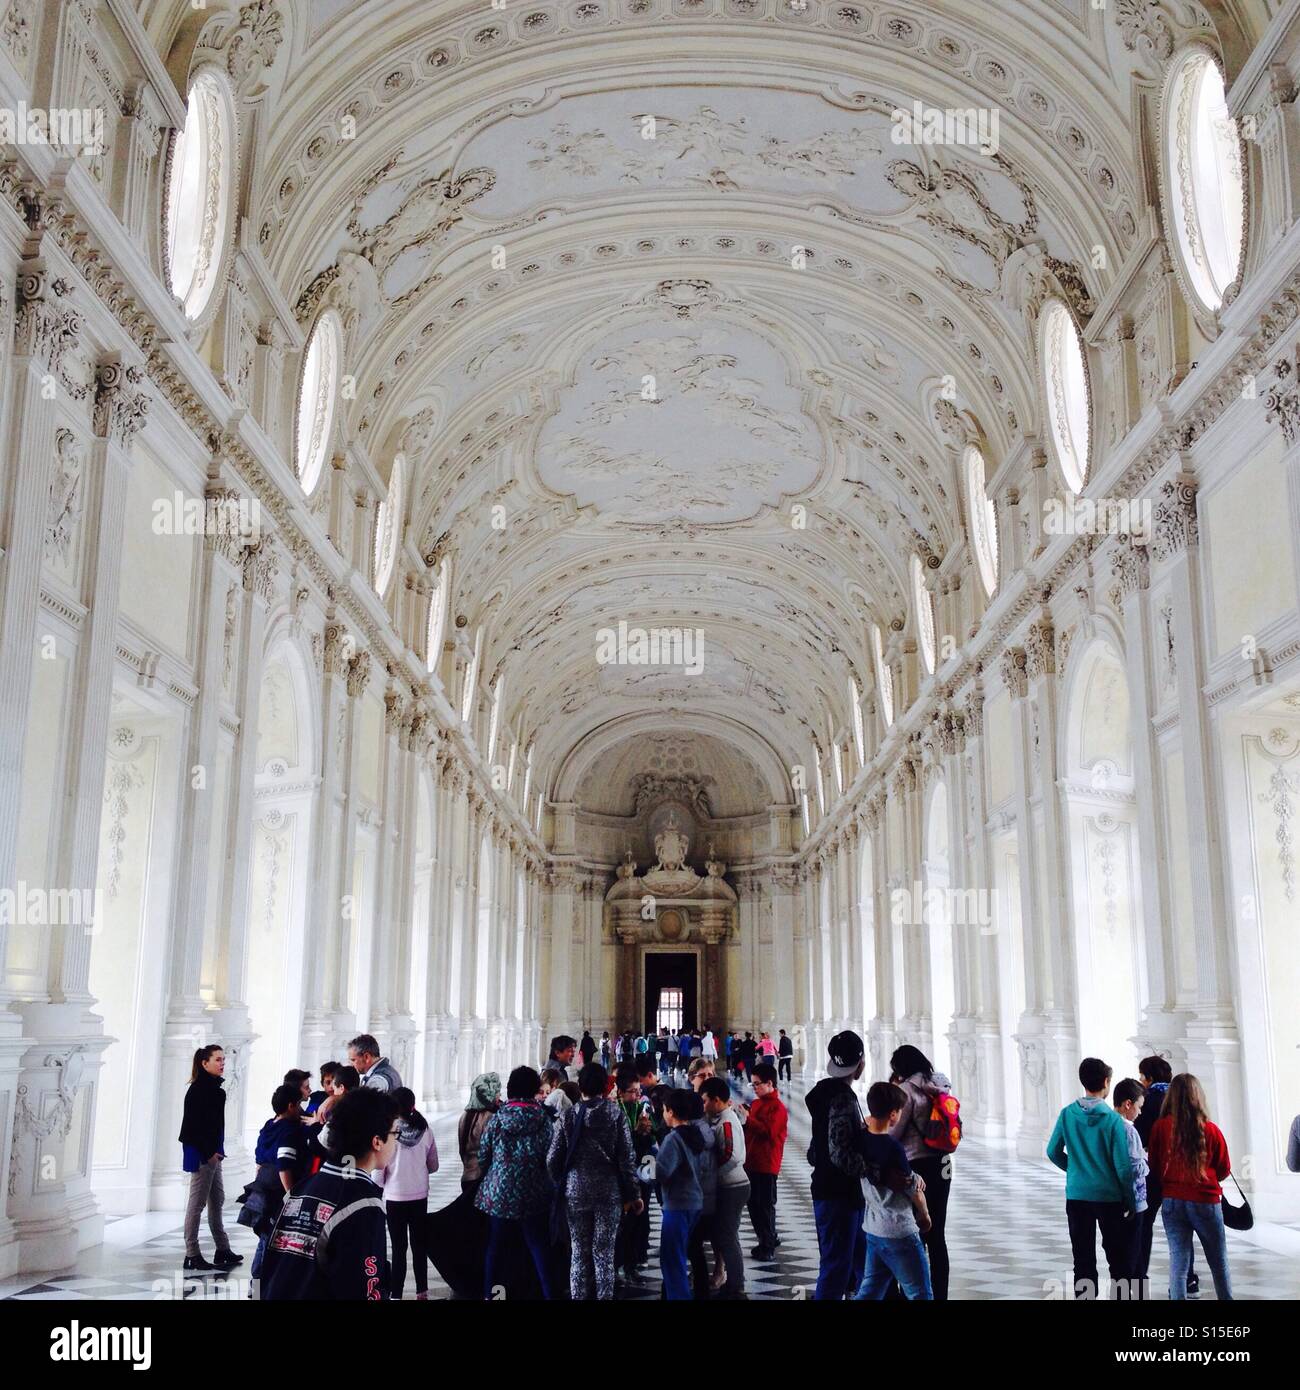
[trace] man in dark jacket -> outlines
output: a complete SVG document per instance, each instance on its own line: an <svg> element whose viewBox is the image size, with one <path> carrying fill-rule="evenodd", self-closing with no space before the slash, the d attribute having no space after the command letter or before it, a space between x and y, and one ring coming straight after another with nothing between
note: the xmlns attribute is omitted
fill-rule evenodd
<svg viewBox="0 0 1300 1390"><path fill-rule="evenodd" d="M389 1295L386 1215L376 1174L392 1161L399 1129L399 1108L392 1096L374 1088L360 1087L346 1094L331 1110L329 1130L330 1160L285 1199L262 1263L261 1298L274 1301L357 1300L384 1301Z"/></svg>
<svg viewBox="0 0 1300 1390"><path fill-rule="evenodd" d="M786 1029L780 1029L780 1034L778 1046L778 1080L783 1078L787 1081L792 1080L793 1041L787 1034Z"/></svg>
<svg viewBox="0 0 1300 1390"><path fill-rule="evenodd" d="M821 1259L815 1299L837 1301L855 1292L862 1279L865 1265L866 1241L863 1223L865 1203L861 1182L867 1170L862 1144L864 1122L858 1099L849 1082L860 1078L865 1066L865 1049L861 1037L849 1029L832 1037L828 1046L827 1078L817 1083L805 1098L812 1120L812 1138L807 1157L813 1171L811 1189Z"/></svg>
<svg viewBox="0 0 1300 1390"><path fill-rule="evenodd" d="M349 1061L359 1074L362 1086L390 1094L402 1086L400 1074L389 1060L380 1054L379 1045L373 1035L365 1034L355 1037L348 1045Z"/></svg>

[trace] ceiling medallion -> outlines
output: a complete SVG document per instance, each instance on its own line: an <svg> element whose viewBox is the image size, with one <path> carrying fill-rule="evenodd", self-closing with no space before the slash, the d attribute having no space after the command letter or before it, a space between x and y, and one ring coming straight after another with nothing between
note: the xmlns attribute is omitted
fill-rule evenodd
<svg viewBox="0 0 1300 1390"><path fill-rule="evenodd" d="M656 286L653 296L654 300L663 306L672 310L679 319L690 320L697 314L710 311L722 302L722 294L708 280L683 279L663 280Z"/></svg>

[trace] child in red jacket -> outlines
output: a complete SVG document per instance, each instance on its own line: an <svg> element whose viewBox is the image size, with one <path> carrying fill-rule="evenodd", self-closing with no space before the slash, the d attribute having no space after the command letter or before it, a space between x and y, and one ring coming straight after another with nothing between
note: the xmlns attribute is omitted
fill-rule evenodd
<svg viewBox="0 0 1300 1390"><path fill-rule="evenodd" d="M752 1078L756 1099L748 1108L738 1107L744 1122L744 1135L746 1148L745 1169L750 1181L749 1213L759 1244L751 1250L752 1258L771 1261L781 1240L777 1236L775 1214L778 1178L788 1129L788 1110L777 1093L777 1069L768 1061L754 1064Z"/></svg>
<svg viewBox="0 0 1300 1390"><path fill-rule="evenodd" d="M1151 1132L1148 1155L1152 1181L1162 1195L1161 1214L1170 1248L1171 1301L1186 1298L1187 1271L1191 1261L1193 1232L1199 1237L1210 1267L1217 1297L1221 1302L1232 1298L1221 1204L1222 1182L1232 1169L1225 1139L1217 1126L1209 1119L1203 1088L1196 1077L1186 1073L1173 1076L1160 1115Z"/></svg>

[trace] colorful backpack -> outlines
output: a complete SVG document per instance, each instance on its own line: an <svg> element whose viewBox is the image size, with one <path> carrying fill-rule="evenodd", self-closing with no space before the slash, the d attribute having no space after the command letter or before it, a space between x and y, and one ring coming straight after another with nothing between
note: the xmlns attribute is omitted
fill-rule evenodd
<svg viewBox="0 0 1300 1390"><path fill-rule="evenodd" d="M942 1093L935 1097L927 1121L922 1125L918 1125L924 1145L928 1148L940 1153L953 1153L961 1142L962 1130L959 1101L949 1093Z"/></svg>

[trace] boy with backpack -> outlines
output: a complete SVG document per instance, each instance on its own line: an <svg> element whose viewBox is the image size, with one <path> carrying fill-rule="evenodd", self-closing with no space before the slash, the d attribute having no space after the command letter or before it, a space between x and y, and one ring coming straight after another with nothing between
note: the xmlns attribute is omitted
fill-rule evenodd
<svg viewBox="0 0 1300 1390"><path fill-rule="evenodd" d="M884 1300L895 1278L910 1301L933 1300L927 1256L921 1237L931 1227L921 1178L913 1170L899 1141L889 1131L897 1124L907 1099L901 1088L890 1082L873 1083L867 1094L868 1120L860 1145L868 1169L862 1185L865 1200L866 1260L863 1278L854 1296L855 1300Z"/></svg>
<svg viewBox="0 0 1300 1390"><path fill-rule="evenodd" d="M1123 1118L1105 1102L1110 1089L1112 1069L1098 1058L1084 1058L1078 1072L1085 1094L1062 1109L1046 1149L1048 1159L1066 1173L1066 1208L1073 1258L1075 1299L1096 1299L1097 1293L1096 1235L1098 1228L1112 1281L1126 1281L1131 1276L1135 1198L1133 1169Z"/></svg>
<svg viewBox="0 0 1300 1390"><path fill-rule="evenodd" d="M240 1215L240 1224L251 1224L260 1240L250 1269L251 1279L259 1279L267 1242L286 1195L307 1175L310 1166L309 1131L301 1116L301 1083L285 1083L276 1089L272 1097L273 1117L265 1122L259 1134L255 1149L256 1175L239 1200L245 1209Z"/></svg>

